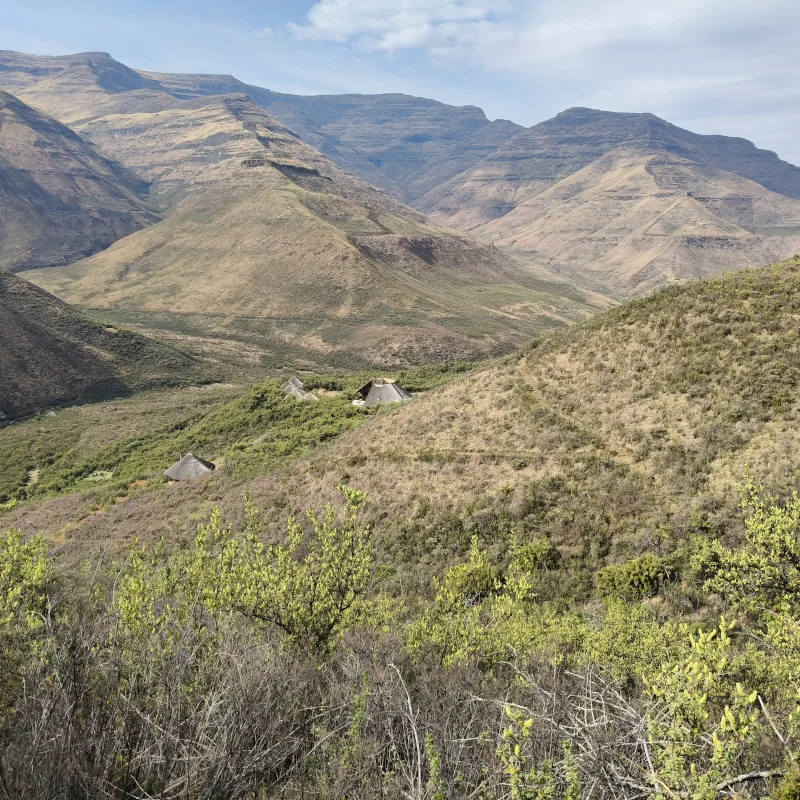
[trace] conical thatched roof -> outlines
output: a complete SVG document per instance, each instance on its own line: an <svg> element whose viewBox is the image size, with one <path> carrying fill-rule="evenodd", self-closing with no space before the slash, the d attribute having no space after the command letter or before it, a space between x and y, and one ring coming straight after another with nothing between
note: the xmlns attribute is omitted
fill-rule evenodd
<svg viewBox="0 0 800 800"><path fill-rule="evenodd" d="M380 404L405 403L411 399L411 394L396 382L392 382L375 380L366 397L365 404L368 409Z"/></svg>
<svg viewBox="0 0 800 800"><path fill-rule="evenodd" d="M214 463L205 460L188 453L163 473L172 480L179 481L190 480L211 473L216 467Z"/></svg>

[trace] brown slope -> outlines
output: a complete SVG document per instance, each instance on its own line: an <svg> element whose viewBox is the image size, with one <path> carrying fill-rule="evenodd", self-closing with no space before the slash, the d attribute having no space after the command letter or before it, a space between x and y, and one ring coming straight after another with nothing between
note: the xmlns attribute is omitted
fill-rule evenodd
<svg viewBox="0 0 800 800"><path fill-rule="evenodd" d="M800 251L800 201L770 191L739 176L674 155L641 152L619 148L521 204L501 218L481 227L481 233L494 239L497 244L616 297L638 296L671 282L711 276L727 270L773 262Z"/></svg>
<svg viewBox="0 0 800 800"><path fill-rule="evenodd" d="M31 280L80 305L202 318L222 336L245 328L313 359L357 358L368 363L395 363L501 352L540 329L580 319L608 302L553 280L546 272L527 269L494 250L476 245L472 240L429 225L422 215L339 168L242 95L182 102L179 107L149 114L112 115L80 126L85 133L153 183L154 193L175 206L167 220L120 242L103 253L64 270L30 273Z"/></svg>
<svg viewBox="0 0 800 800"><path fill-rule="evenodd" d="M621 147L651 152L664 152L728 171L753 181L772 191L800 199L800 168L780 160L775 153L759 149L744 139L720 136L703 136L681 129L651 114L631 114L573 108L518 134L476 165L428 194L416 204L439 220L466 230L474 229L513 210L516 206L587 166L602 156Z"/></svg>
<svg viewBox="0 0 800 800"><path fill-rule="evenodd" d="M16 270L67 264L103 249L116 240L156 220L156 216L146 208L141 198L146 191L146 183L109 159L67 127L26 105L10 94L0 91L0 267Z"/></svg>
<svg viewBox="0 0 800 800"><path fill-rule="evenodd" d="M97 106L106 102L109 97L132 91L160 92L160 86L113 59L107 53L93 52L57 57L29 55L10 51L0 51L0 87L15 94L27 103L68 124L94 114Z"/></svg>
<svg viewBox="0 0 800 800"><path fill-rule="evenodd" d="M773 261L796 253L800 219L800 170L741 139L697 136L647 114L616 114L575 108L519 135L475 167L424 197L421 205L437 219L484 237L582 283L620 298L644 293L665 283Z"/></svg>
<svg viewBox="0 0 800 800"><path fill-rule="evenodd" d="M455 107L431 100L399 94L314 96L307 97L279 93L244 83L228 75L165 74L134 71L104 53L85 53L69 56L43 57L0 50L0 86L21 94L26 101L70 124L118 111L149 110L170 105L169 97L185 100L242 92L339 165L404 200L411 201L479 161L523 128L506 120L489 121L481 110L473 106Z"/></svg>
<svg viewBox="0 0 800 800"><path fill-rule="evenodd" d="M0 422L50 406L71 402L130 394L133 390L163 385L174 385L202 378L203 368L192 359L172 349L130 332L117 330L95 322L19 276L0 270Z"/></svg>

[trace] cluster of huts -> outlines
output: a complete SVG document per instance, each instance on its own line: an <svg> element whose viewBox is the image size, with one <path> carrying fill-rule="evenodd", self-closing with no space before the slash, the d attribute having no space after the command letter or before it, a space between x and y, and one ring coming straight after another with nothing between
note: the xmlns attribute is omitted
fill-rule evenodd
<svg viewBox="0 0 800 800"><path fill-rule="evenodd" d="M357 390L357 397L352 401L353 405L368 408L383 404L406 403L411 399L411 394L396 381L388 378L377 378L369 381ZM172 481L187 481L210 474L217 468L215 464L189 453L183 456L163 474ZM317 401L319 397L305 389L302 381L296 377L292 377L281 385L286 397L291 397L300 402Z"/></svg>

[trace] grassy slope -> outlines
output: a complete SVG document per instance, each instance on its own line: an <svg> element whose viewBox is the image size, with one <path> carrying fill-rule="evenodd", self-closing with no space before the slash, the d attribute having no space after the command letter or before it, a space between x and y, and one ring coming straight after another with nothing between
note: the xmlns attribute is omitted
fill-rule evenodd
<svg viewBox="0 0 800 800"><path fill-rule="evenodd" d="M110 327L94 321L19 277L0 270L0 421L53 405L118 396L148 387L181 385L210 379L211 371L207 365L174 349L131 332Z"/></svg>
<svg viewBox="0 0 800 800"><path fill-rule="evenodd" d="M67 544L79 548L128 539L139 533L181 540L216 502L234 516L240 513L245 486L280 530L288 514L333 497L342 480L370 493L372 519L379 523L384 557L399 574L426 585L430 575L463 553L475 533L501 558L512 533L547 536L566 553L572 588L579 593L599 566L649 550L672 550L690 530L738 529L735 484L749 468L772 489L787 491L800 471L798 416L800 262L796 261L675 288L603 315L572 330L543 337L506 361L460 378L417 399L407 408L383 409L369 422L304 458L282 464L266 458L192 486L158 487L100 515L87 516L84 499L68 498L14 513L9 519L57 536L71 522Z"/></svg>
<svg viewBox="0 0 800 800"><path fill-rule="evenodd" d="M222 470L216 477L226 484L240 486L368 420L372 413L351 406L351 395L374 373L351 373L345 376L330 375L304 376L306 386L319 393L319 403L301 403L285 398L277 379L254 386L219 385L139 394L122 400L68 408L53 417L41 417L0 430L0 502L11 497L29 501L20 508L21 520L32 520L28 514L45 515L34 525L52 528L54 535L75 529L81 520L86 521L142 494L154 498L164 487L163 470L189 450L215 461ZM419 368L398 374L404 385L417 392L441 384L476 365L467 363L450 363ZM211 485L203 482L190 486L167 487L174 498L184 490L204 492ZM141 518L135 520L131 535L147 538L149 533Z"/></svg>

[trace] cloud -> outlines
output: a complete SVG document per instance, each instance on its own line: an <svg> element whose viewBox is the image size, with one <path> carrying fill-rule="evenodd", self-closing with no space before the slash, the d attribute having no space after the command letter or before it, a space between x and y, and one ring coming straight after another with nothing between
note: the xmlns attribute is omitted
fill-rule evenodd
<svg viewBox="0 0 800 800"><path fill-rule="evenodd" d="M500 95L504 84L529 88L517 99L519 110L513 118L526 117L528 97L542 110L555 112L569 105L590 105L611 110L651 111L700 131L747 135L798 159L800 143L795 133L800 105L800 62L792 55L800 49L800 4L795 0L666 0L655 3L639 0L399 0L318 0L301 24L292 25L289 32L298 39L338 43L356 52L419 57L440 70L461 74L468 71L494 77Z"/></svg>
<svg viewBox="0 0 800 800"><path fill-rule="evenodd" d="M439 0L320 0L308 11L305 24L290 24L289 29L297 38L348 43L361 49L381 51L422 50L439 60L449 59L452 65L467 61L480 66L522 72L535 72L554 62L563 66L573 62L572 73L586 65L583 59L603 55L606 67L612 68L627 51L637 50L644 57L642 65L646 68L654 53L657 58L667 49L677 61L686 52L736 38L738 34L758 36L760 31L779 33L800 22L800 5L794 0L762 0L757 4L749 0L663 0L656 5L637 0L454 0L444 3Z"/></svg>
<svg viewBox="0 0 800 800"><path fill-rule="evenodd" d="M448 2L433 0L331 0L321 0L308 12L306 25L290 24L289 29L296 37L304 39L352 42L362 49L392 52L405 49L425 48L460 47L477 25L494 25L497 16L514 10L510 0L452 0Z"/></svg>

